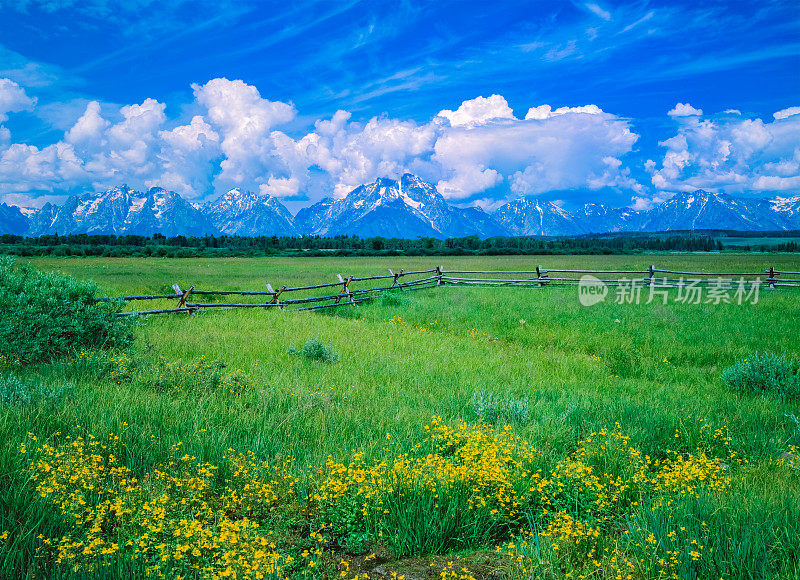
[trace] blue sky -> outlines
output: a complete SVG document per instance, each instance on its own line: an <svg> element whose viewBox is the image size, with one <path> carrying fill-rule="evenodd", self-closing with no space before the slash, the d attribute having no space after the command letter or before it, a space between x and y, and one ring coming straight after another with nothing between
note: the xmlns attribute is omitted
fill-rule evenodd
<svg viewBox="0 0 800 580"><path fill-rule="evenodd" d="M800 115L792 114L800 104L800 11L797 2L414 2L298 1L294 2L72 1L0 0L0 183L0 199L25 205L62 200L66 194L126 183L138 187L163 185L199 202L235 185L280 196L294 209L377 177L412 171L433 182L451 201L492 207L511 197L530 194L572 203L591 201L647 206L679 191L698 187L764 197L800 194Z"/></svg>

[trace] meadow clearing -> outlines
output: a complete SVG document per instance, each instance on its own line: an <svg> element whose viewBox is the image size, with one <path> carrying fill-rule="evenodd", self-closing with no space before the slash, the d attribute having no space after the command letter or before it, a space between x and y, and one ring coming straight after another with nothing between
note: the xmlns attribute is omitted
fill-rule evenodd
<svg viewBox="0 0 800 580"><path fill-rule="evenodd" d="M6 359L4 373L48 385L67 385L57 395L24 404L0 404L0 577L34 577L397 578L800 578L800 398L733 391L721 380L725 369L755 353L800 354L800 289L763 290L756 304L619 304L611 298L592 307L580 306L576 287L496 288L446 287L391 294L372 303L308 313L253 309L149 317L136 323L134 345L122 350L85 349L53 362L24 365ZM36 268L96 281L102 295L160 293L176 282L183 287L263 290L267 281L274 286L335 281L335 273L362 275L436 267L511 270L544 267L618 269L657 267L703 271L800 270L796 256L760 254L649 254L612 256L180 259L136 258L34 259ZM317 350L317 358L293 354L313 338L337 351Z"/></svg>

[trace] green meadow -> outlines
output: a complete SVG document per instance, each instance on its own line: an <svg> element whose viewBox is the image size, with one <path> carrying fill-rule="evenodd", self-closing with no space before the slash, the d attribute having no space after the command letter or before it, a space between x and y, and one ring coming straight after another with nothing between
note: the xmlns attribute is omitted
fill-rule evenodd
<svg viewBox="0 0 800 580"><path fill-rule="evenodd" d="M122 351L84 350L53 362L9 366L3 373L45 385L70 385L58 399L0 405L0 577L258 577L381 578L800 578L800 399L791 395L734 391L721 379L724 370L758 352L793 358L800 354L800 287L761 291L757 303L683 304L670 297L639 304L616 304L613 287L604 303L582 307L575 286L535 288L446 286L411 292L392 292L370 303L311 312L248 309L143 317L136 322L134 346ZM98 284L98 296L168 292L175 282L183 288L256 290L336 281L336 274L361 276L431 268L513 270L565 268L718 271L800 270L800 260L790 255L646 254L615 256L169 259L147 258L31 259L37 270L60 272ZM337 353L329 362L302 355L303 346L314 338ZM157 301L138 308L171 307L175 301Z"/></svg>

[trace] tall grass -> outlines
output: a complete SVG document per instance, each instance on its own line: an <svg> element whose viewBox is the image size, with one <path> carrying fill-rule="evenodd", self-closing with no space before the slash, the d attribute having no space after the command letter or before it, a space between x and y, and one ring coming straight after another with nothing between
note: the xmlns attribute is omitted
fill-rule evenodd
<svg viewBox="0 0 800 580"><path fill-rule="evenodd" d="M732 448L748 467L731 466L736 486L727 494L666 506L649 503L631 513L631 525L668 535L682 519L701 514L711 529L703 537L721 556L703 556L702 573L725 569L725 577L744 577L752 560L759 577L797 577L797 555L791 545L800 490L796 471L778 463L790 445L800 445L800 433L789 415L798 413L796 401L774 397L739 397L722 383L722 371L755 351L800 352L800 294L787 288L764 295L757 305L618 305L610 301L588 309L579 305L575 288L487 289L447 287L414 293L410 302L390 300L346 308L349 316L253 310L206 313L196 316L152 317L136 328L136 354L115 353L100 371L88 356L13 368L13 374L26 384L74 384L74 390L55 405L43 401L0 406L0 531L11 531L0 547L0 577L19 577L31 572L57 577L65 571L41 554L39 536L60 537L67 524L32 492L26 457L18 448L32 432L41 443L90 433L101 439L117 433L125 442L119 451L121 461L139 478L171 460L173 445L198 461L223 465L228 450L252 451L260 458L282 461L290 456L300 492L314 488L307 467L324 465L328 456L343 460L355 451L374 462L414 452L433 414L452 424L476 421L476 394L495 400L497 430L506 423L540 452L537 463L545 472L572 451L587 434L619 423L641 453L658 460L705 445L708 431L729 428ZM261 289L264 282L316 282L329 273L373 273L385 267L427 267L427 260L360 260L43 260L36 263L96 278L106 293L153 292L166 282L183 279L204 287ZM382 541L401 556L494 547L501 534L474 515L463 513L458 492L436 505L423 489L389 494ZM645 256L506 258L453 260L463 266L518 269L539 263L619 268L654 263L690 265L691 269L746 269L765 257L748 256L736 264L684 256ZM311 364L287 351L314 339L337 347L338 364ZM367 527L353 527L341 541L353 552L368 548ZM235 376L243 377L239 392L202 386ZM117 577L137 576L130 563L120 560ZM618 468L607 454L595 467L611 473ZM308 531L286 522L291 534L303 539ZM202 359L226 365L207 369L193 363ZM644 557L632 543L628 555ZM181 388L190 376L198 387ZM751 559L766 552L761 564Z"/></svg>

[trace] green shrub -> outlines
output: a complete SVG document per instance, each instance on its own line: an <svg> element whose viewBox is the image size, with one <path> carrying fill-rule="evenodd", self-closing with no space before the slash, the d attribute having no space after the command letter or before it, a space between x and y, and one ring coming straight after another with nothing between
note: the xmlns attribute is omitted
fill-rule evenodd
<svg viewBox="0 0 800 580"><path fill-rule="evenodd" d="M60 362L83 378L105 379L120 385L133 384L153 389L159 392L168 392L179 391L205 394L214 391L223 391L236 396L252 388L253 382L250 375L241 369L229 371L224 361L208 359L204 356L187 361L168 361L159 355L148 354L145 347L145 354L138 354L132 350L120 351L81 350L73 359Z"/></svg>
<svg viewBox="0 0 800 580"><path fill-rule="evenodd" d="M62 382L52 385L47 385L35 379L22 379L14 375L0 376L0 404L7 406L18 406L35 405L41 403L49 403L56 404L72 393L73 389L72 385Z"/></svg>
<svg viewBox="0 0 800 580"><path fill-rule="evenodd" d="M399 291L384 291L381 295L379 302L380 306L395 307L404 307L411 304L411 299Z"/></svg>
<svg viewBox="0 0 800 580"><path fill-rule="evenodd" d="M511 393L507 393L502 397L481 389L474 392L472 403L473 411L477 417L489 423L495 424L500 421L511 423L526 423L530 418L530 405L528 397L516 397Z"/></svg>
<svg viewBox="0 0 800 580"><path fill-rule="evenodd" d="M11 258L1 258L0 263L0 351L4 356L23 364L48 361L73 353L81 348L104 348L129 345L133 339L132 327L135 321L131 318L113 316L121 307L120 303L94 301L96 286L90 282L80 282L69 276L56 273L43 273L26 264L17 265Z"/></svg>
<svg viewBox="0 0 800 580"><path fill-rule="evenodd" d="M773 394L789 398L800 396L800 370L796 361L783 355L763 354L757 352L748 357L738 361L722 373L722 379L728 387L741 393L762 394Z"/></svg>
<svg viewBox="0 0 800 580"><path fill-rule="evenodd" d="M302 356L311 360L328 363L332 363L339 360L339 355L333 346L327 346L320 340L316 338L307 340L302 349L289 348L288 353L295 355Z"/></svg>

